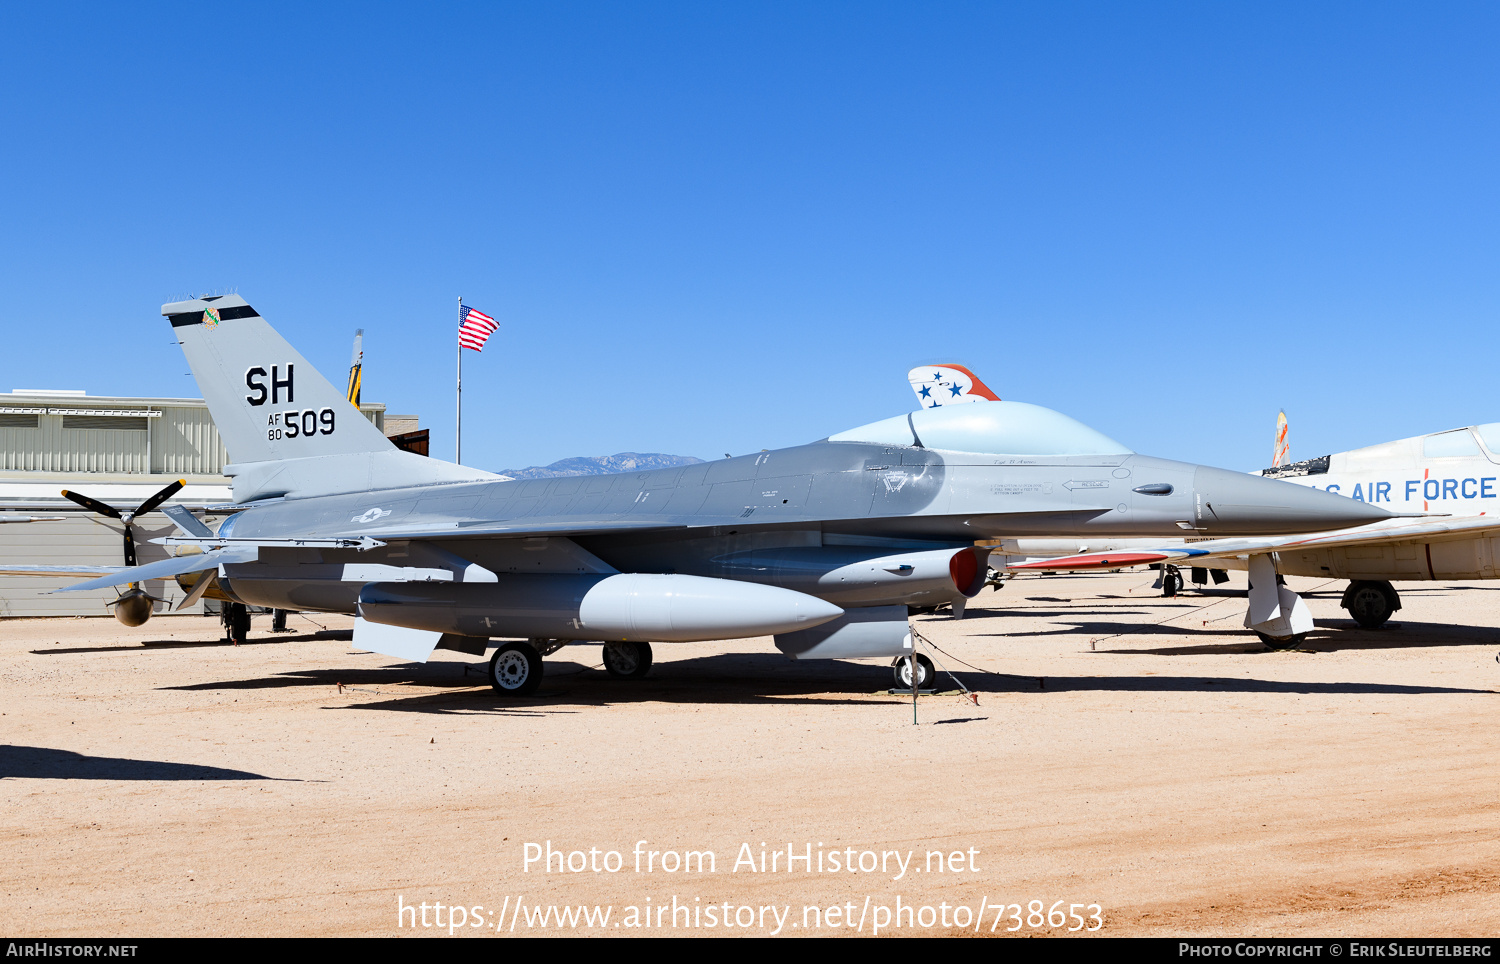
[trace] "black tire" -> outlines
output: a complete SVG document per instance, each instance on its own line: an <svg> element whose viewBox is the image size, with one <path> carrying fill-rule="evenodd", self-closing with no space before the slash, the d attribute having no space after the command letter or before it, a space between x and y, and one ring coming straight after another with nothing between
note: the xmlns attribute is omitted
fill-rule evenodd
<svg viewBox="0 0 1500 964"><path fill-rule="evenodd" d="M610 675L618 679L638 679L644 677L652 666L653 656L650 644L645 642L621 642L617 643L605 643L602 648L604 666Z"/></svg>
<svg viewBox="0 0 1500 964"><path fill-rule="evenodd" d="M251 623L251 616L247 606L239 603L227 603L224 612L224 622L228 636L234 645L238 645L247 641Z"/></svg>
<svg viewBox="0 0 1500 964"><path fill-rule="evenodd" d="M917 654L915 658L918 666L918 689L931 689L936 679L936 670L931 660L923 654ZM893 666L893 673L896 689L903 689L910 691L912 684L909 666L911 657L898 657Z"/></svg>
<svg viewBox="0 0 1500 964"><path fill-rule="evenodd" d="M1365 581L1352 584L1345 598L1345 607L1351 616L1363 629L1375 629L1385 624L1395 609L1384 585L1378 582Z"/></svg>
<svg viewBox="0 0 1500 964"><path fill-rule="evenodd" d="M1273 650L1291 650L1299 648L1306 639L1306 633L1299 634L1288 637L1274 637L1256 630L1256 635L1267 648Z"/></svg>
<svg viewBox="0 0 1500 964"><path fill-rule="evenodd" d="M491 658L489 666L489 681L495 691L506 696L525 696L535 692L542 682L543 674L543 661L536 649L526 642L510 642L501 646Z"/></svg>
<svg viewBox="0 0 1500 964"><path fill-rule="evenodd" d="M1184 583L1181 573L1175 569L1171 569L1163 574L1162 581L1162 596L1169 598L1174 597L1182 591Z"/></svg>

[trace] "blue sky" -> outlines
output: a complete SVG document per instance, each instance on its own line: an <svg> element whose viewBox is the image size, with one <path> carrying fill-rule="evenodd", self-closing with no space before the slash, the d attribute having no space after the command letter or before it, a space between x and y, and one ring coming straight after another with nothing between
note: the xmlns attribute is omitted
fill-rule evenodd
<svg viewBox="0 0 1500 964"><path fill-rule="evenodd" d="M483 354L465 356L465 461L493 469L630 450L716 456L796 444L913 408L906 369L943 360L967 363L1003 396L1060 409L1143 452L1249 470L1269 463L1275 411L1288 410L1294 459L1500 417L1486 366L1499 304L1500 7L1458 4L562 4L10 6L0 7L0 245L0 389L46 387L132 395L198 395L158 306L186 295L236 289L338 383L355 328L366 329L366 398L421 416L438 455L452 456L456 296L503 323Z"/></svg>

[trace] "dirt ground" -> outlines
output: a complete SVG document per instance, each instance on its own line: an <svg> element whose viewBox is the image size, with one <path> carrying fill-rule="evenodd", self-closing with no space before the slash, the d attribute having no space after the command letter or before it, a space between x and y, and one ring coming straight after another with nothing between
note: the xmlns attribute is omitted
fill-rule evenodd
<svg viewBox="0 0 1500 964"><path fill-rule="evenodd" d="M646 681L616 682L601 669L597 645L569 647L551 657L540 693L514 701L491 693L474 658L444 652L422 666L351 650L345 617L292 617L292 632L275 636L262 616L244 647L221 644L215 619L161 616L134 630L106 618L0 621L0 880L10 932L30 936L708 934L1102 934L1170 936L1494 936L1500 933L1498 584L1401 586L1404 607L1384 630L1360 631L1337 606L1343 584L1293 579L1318 623L1301 652L1270 652L1239 627L1244 593L1155 595L1146 573L1024 578L979 596L963 620L922 616L915 623L979 703L953 690L919 700L889 695L890 668L872 663L786 661L767 640L656 646L656 666Z"/></svg>

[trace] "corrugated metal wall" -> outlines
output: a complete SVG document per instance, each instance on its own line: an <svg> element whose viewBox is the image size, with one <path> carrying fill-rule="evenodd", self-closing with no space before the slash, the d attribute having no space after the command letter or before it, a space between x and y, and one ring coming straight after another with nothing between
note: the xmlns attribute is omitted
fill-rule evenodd
<svg viewBox="0 0 1500 964"><path fill-rule="evenodd" d="M152 405L161 415L145 419L148 430L138 430L140 407L121 409L117 418L52 414L18 415L28 410L21 404L7 405L4 396L0 400L0 449L0 471L185 475L220 475L229 457L205 405ZM383 406L362 406L362 413L379 427L383 421ZM101 425L118 420L122 429L66 427L67 422ZM34 417L37 427L14 427Z"/></svg>
<svg viewBox="0 0 1500 964"><path fill-rule="evenodd" d="M179 408L165 410L163 419L153 419L152 455L153 471L166 475L220 474L229 457L206 408L200 409Z"/></svg>
<svg viewBox="0 0 1500 964"><path fill-rule="evenodd" d="M4 446L0 456L0 469L47 472L86 472L141 473L145 471L147 432L64 428L64 415L39 415L37 428L0 428L0 445Z"/></svg>
<svg viewBox="0 0 1500 964"><path fill-rule="evenodd" d="M36 428L22 428L0 427L0 470L38 471L46 449L41 443L41 432Z"/></svg>
<svg viewBox="0 0 1500 964"><path fill-rule="evenodd" d="M6 483L42 482L90 494L90 485L127 483L140 489L137 501L173 479L185 477L207 483L228 484L221 472L229 457L204 403L195 400L147 399L70 395L59 397L0 394L0 468ZM58 521L0 524L0 565L123 565L123 553L120 523L68 507ZM118 596L116 589L49 595L44 592L79 582L81 577L0 576L0 618L13 617L110 614L104 603ZM167 557L165 549L148 541L177 531L162 513L152 512L139 522L136 531L140 563ZM158 614L167 612L184 596L174 579L147 582L147 592L170 601L157 606ZM362 413L379 427L383 421L384 405L361 406ZM147 409L161 413L156 417L144 417ZM114 499L124 508L131 499ZM188 612L202 612L201 602ZM206 520L215 527L221 519Z"/></svg>
<svg viewBox="0 0 1500 964"><path fill-rule="evenodd" d="M15 566L40 565L123 565L123 536L120 522L80 513L58 521L0 525L0 565ZM106 604L120 594L114 589L55 594L49 592L80 581L87 577L0 576L0 617L22 617L80 615L112 615ZM138 559L141 564L168 558L167 550L149 540L176 533L176 528L159 512L148 513L135 528ZM159 613L169 612L185 595L173 579L147 581L143 587L154 596L168 600L155 606ZM205 521L216 527L222 517L211 516ZM201 602L186 612L202 613Z"/></svg>

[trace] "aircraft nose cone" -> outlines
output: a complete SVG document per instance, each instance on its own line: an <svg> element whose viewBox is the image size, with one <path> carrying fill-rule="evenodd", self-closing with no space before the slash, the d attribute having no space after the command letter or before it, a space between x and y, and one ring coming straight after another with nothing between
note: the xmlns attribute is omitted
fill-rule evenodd
<svg viewBox="0 0 1500 964"><path fill-rule="evenodd" d="M1194 474L1194 523L1196 528L1214 535L1251 535L1314 532L1353 527L1389 518L1393 514L1371 504L1293 483L1207 467L1199 467Z"/></svg>

